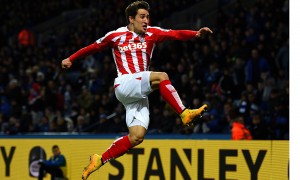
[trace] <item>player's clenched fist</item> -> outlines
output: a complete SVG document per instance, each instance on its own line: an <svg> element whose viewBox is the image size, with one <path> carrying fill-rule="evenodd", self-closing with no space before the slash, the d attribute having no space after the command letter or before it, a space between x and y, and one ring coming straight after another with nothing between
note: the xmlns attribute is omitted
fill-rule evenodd
<svg viewBox="0 0 300 180"><path fill-rule="evenodd" d="M62 60L61 66L63 67L61 68L67 69L71 67L72 63L69 58L65 58L67 59Z"/></svg>
<svg viewBox="0 0 300 180"><path fill-rule="evenodd" d="M200 37L202 35L206 33L213 33L213 32L210 28L206 27L201 28L198 32L197 30L196 37Z"/></svg>

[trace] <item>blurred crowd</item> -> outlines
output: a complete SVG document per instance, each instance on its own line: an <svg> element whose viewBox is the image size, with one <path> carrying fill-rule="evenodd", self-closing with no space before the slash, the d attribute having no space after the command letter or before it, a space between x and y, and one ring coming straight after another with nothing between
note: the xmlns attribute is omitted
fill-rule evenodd
<svg viewBox="0 0 300 180"><path fill-rule="evenodd" d="M0 7L1 18L0 57L0 133L5 134L11 134L45 132L115 133L127 132L124 107L115 98L113 86L113 81L116 76L116 71L110 50L98 53L75 62L70 70L63 71L60 66L61 60L101 37L107 32L126 25L124 10L130 1L105 0L101 1L92 0L87 2L82 0L77 1L63 0L29 2L12 0L5 5ZM209 108L208 112L204 114L201 122L191 127L182 127L180 119L162 99L158 91L154 92L149 96L150 106L150 124L148 133L179 133L183 134L200 133L230 133L233 120L242 116L245 124L251 132L253 139L289 139L289 16L288 1L264 0L256 0L255 4L249 8L245 8L239 1L235 1L233 10L227 12L219 8L215 27L210 27L215 33L210 36L205 36L199 39L181 42L173 41L158 46L154 51L150 70L167 72L173 84L187 107L196 108L207 102ZM80 21L76 25L54 30L41 42L25 46L9 39L25 28L29 29L65 11L84 8L97 8L84 21ZM198 0L172 1L165 3L159 1L149 0L152 26L175 12L193 5ZM37 11L32 11L32 6L36 6Z"/></svg>

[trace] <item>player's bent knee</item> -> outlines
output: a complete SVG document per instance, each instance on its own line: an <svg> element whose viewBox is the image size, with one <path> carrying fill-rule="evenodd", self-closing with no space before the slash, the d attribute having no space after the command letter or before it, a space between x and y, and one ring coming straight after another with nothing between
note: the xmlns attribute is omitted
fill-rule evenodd
<svg viewBox="0 0 300 180"><path fill-rule="evenodd" d="M140 136L132 135L133 136L129 136L130 141L133 147L134 146L135 146L143 142L144 138L144 136Z"/></svg>
<svg viewBox="0 0 300 180"><path fill-rule="evenodd" d="M136 141L136 145L141 144L143 142L144 138L137 138Z"/></svg>
<svg viewBox="0 0 300 180"><path fill-rule="evenodd" d="M141 126L133 126L129 128L129 132L128 137L133 147L134 146L135 146L143 142L145 134L146 134L146 128L145 128Z"/></svg>
<svg viewBox="0 0 300 180"><path fill-rule="evenodd" d="M139 137L135 136L134 140L135 146L143 142L144 138L145 137Z"/></svg>

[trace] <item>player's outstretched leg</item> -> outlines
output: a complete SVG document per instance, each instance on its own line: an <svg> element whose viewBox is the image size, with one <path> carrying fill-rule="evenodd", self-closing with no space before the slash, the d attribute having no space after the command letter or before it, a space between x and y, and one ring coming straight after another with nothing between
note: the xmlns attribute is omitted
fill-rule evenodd
<svg viewBox="0 0 300 180"><path fill-rule="evenodd" d="M85 167L82 175L82 180L86 180L90 174L99 169L103 164L101 158L101 156L97 154L94 154L90 156L90 161L89 165Z"/></svg>
<svg viewBox="0 0 300 180"><path fill-rule="evenodd" d="M132 145L129 139L128 135L126 135L115 140L111 145L101 156L97 154L93 154L90 158L90 162L88 166L84 168L83 174L82 175L82 179L85 180L87 179L90 174L97 170L103 165L109 161L111 160L119 157L126 153L129 149L136 145L137 144L134 144Z"/></svg>
<svg viewBox="0 0 300 180"><path fill-rule="evenodd" d="M198 116L202 116L205 111L206 113L208 106L205 104L200 107L201 108L195 109L185 109L180 115L183 124L188 126L193 123L193 120Z"/></svg>

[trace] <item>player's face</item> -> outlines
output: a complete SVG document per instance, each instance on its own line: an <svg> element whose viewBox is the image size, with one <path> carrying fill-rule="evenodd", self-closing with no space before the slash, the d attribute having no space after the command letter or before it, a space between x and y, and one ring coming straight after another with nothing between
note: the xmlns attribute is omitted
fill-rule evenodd
<svg viewBox="0 0 300 180"><path fill-rule="evenodd" d="M149 22L149 12L147 10L143 9L139 9L137 13L137 14L134 19L131 19L131 20L133 24L133 28L135 29L133 29L135 33L140 34L146 33L148 24Z"/></svg>

